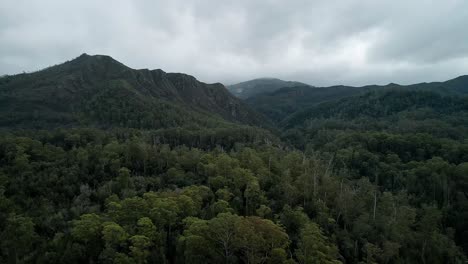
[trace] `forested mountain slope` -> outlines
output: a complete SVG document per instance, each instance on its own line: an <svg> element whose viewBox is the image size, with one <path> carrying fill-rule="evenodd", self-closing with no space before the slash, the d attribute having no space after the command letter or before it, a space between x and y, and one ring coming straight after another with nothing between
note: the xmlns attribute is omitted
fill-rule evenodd
<svg viewBox="0 0 468 264"><path fill-rule="evenodd" d="M278 124L277 136L260 126L270 123L218 84L204 84L187 75L165 73L160 70L133 70L107 56L82 55L76 59L35 73L3 77L0 83L0 263L226 263L231 264L360 263L466 263L468 250L468 141L468 111L463 78L444 83L422 85L415 89L400 86L352 88L340 86L329 88L294 87L281 89L260 98L267 98L259 106Z"/></svg>
<svg viewBox="0 0 468 264"><path fill-rule="evenodd" d="M0 127L44 128L70 126L125 127L151 129L180 126L193 123L203 126L215 126L224 121L262 126L265 120L244 103L230 94L222 84L205 84L188 75L176 73L166 73L161 70L133 70L108 56L98 55L92 56L84 54L73 60L33 73L2 77L0 81Z"/></svg>
<svg viewBox="0 0 468 264"><path fill-rule="evenodd" d="M278 89L277 91L270 93L264 93L246 99L246 102L258 111L269 117L269 118L278 122L281 121L288 116L296 112L319 103L346 97L358 94L371 88L360 88L341 86L336 86L325 88L315 88L308 86L297 86L295 87L289 87Z"/></svg>
<svg viewBox="0 0 468 264"><path fill-rule="evenodd" d="M337 100L326 102L295 113L283 121L283 125L287 128L305 124L308 119L332 118L346 120L367 119L369 125L377 124L381 121L390 119L395 122L395 118L403 116L423 120L426 118L433 118L448 121L455 118L465 118L468 111L468 97L448 96L443 96L438 93L430 91L413 90L400 88L395 89L384 89L371 91L358 96L352 96ZM464 124L464 119L458 121L458 124Z"/></svg>
<svg viewBox="0 0 468 264"><path fill-rule="evenodd" d="M319 88L308 86L287 87L279 89L273 92L261 93L251 97L246 100L251 106L271 119L277 121L282 121L290 115L304 110L324 102L331 101L355 95L359 95L372 90L381 90L396 89L407 90L432 91L444 95L448 95L459 96L468 95L468 76L461 76L445 82L422 83L404 86L392 83L384 86L372 85L360 87L346 86L336 86Z"/></svg>
<svg viewBox="0 0 468 264"><path fill-rule="evenodd" d="M442 221L438 229L454 230L453 236L456 242L468 253L468 228L466 221L468 214L468 197L466 191L468 160L468 97L459 95L455 96L442 95L433 89L419 89L393 88L373 91L360 95L323 103L292 115L284 121L285 128L282 139L309 153L332 159L336 170L341 170L347 178L358 179L367 178L385 192L408 194L409 203L418 208L430 205L439 209L435 212Z"/></svg>

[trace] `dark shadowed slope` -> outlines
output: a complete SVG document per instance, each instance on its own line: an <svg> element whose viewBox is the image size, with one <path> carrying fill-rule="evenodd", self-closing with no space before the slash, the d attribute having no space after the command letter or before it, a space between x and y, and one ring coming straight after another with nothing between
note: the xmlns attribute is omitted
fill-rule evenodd
<svg viewBox="0 0 468 264"><path fill-rule="evenodd" d="M436 119L447 121L454 120L452 117L465 117L464 121L458 121L457 124L461 125L468 121L466 113L468 112L468 98L442 95L433 91L426 91L403 89L383 89L368 92L358 96L354 96L328 102L325 102L296 113L284 120L283 125L288 128L298 126L302 126L312 119L329 119L331 118L339 120L364 120L364 123L375 124L384 120L394 121L401 117L415 119L415 120Z"/></svg>
<svg viewBox="0 0 468 264"><path fill-rule="evenodd" d="M342 86L336 86L325 88L312 88L309 86L298 86L296 87L288 87L282 88L274 92L261 94L247 99L246 102L258 111L269 117L271 119L277 122L282 120L289 115L308 107L315 105L319 103L355 95L367 89Z"/></svg>
<svg viewBox="0 0 468 264"><path fill-rule="evenodd" d="M396 84L389 84L384 86L372 85L360 87L344 86L336 86L320 88L312 88L309 86L285 87L270 93L264 93L251 97L246 100L253 108L277 122L283 120L294 113L302 111L321 103L336 100L347 97L359 95L372 90L388 90L398 89L407 90L430 91L443 95L459 96L468 94L468 76L460 76L460 77L444 82L423 83L404 86Z"/></svg>

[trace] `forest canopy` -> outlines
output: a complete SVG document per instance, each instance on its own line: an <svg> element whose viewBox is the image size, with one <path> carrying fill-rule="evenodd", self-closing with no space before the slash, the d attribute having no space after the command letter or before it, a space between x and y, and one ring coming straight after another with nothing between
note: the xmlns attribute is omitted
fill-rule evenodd
<svg viewBox="0 0 468 264"><path fill-rule="evenodd" d="M187 75L168 74L158 71L133 70L107 57L98 58L87 55L40 72L0 78L0 103L0 135L0 263L382 263L463 263L467 261L468 240L468 102L465 96L423 88L382 87L336 97L332 90L310 104L295 105L294 101L284 101L282 92L257 95L262 98L276 98L270 104L257 105L266 117L252 109L255 105L250 106L229 94L223 86L204 84ZM278 112L276 101L292 106Z"/></svg>

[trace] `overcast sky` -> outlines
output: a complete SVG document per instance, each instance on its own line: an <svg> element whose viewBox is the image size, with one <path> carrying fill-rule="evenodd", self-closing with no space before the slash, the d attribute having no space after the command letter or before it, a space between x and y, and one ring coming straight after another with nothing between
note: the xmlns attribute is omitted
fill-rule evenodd
<svg viewBox="0 0 468 264"><path fill-rule="evenodd" d="M272 77L305 82L319 86L339 84L360 85L375 83L384 84L391 82L405 84L426 81L444 80L468 73L468 0L441 0L437 1L407 0L318 0L314 1L274 0L264 1L244 0L231 1L215 0L186 1L128 0L86 0L74 1L52 0L0 0L0 75L36 70L74 58L83 53L109 55L133 68L160 68L169 72L186 72L205 82L220 82L228 84L260 77Z"/></svg>

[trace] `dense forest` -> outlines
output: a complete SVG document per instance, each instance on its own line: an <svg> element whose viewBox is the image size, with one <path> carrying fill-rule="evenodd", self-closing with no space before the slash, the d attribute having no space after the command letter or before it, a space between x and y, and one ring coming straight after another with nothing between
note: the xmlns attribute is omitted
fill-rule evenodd
<svg viewBox="0 0 468 264"><path fill-rule="evenodd" d="M287 91L306 87L288 87L249 98L244 102L234 97L220 84L204 84L187 75L165 73L160 70L133 70L105 56L82 55L74 60L34 73L1 77L0 85L0 263L426 263L466 263L468 251L468 105L466 77L447 82L406 86L369 86L340 93L344 88L314 88L298 94ZM309 93L314 100L305 100Z"/></svg>

